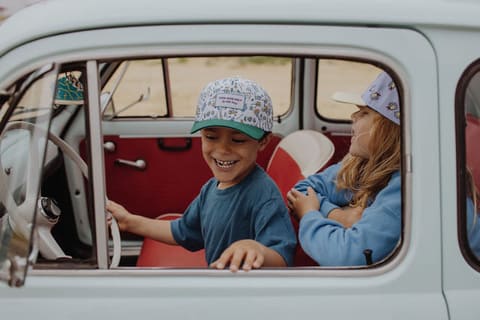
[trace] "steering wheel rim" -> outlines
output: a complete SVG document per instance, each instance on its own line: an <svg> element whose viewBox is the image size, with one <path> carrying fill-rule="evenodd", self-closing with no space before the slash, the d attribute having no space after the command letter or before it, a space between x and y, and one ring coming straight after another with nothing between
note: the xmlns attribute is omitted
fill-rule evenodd
<svg viewBox="0 0 480 320"><path fill-rule="evenodd" d="M76 151L62 139L52 132L48 131L47 134L47 139L60 149L66 156L72 160L79 169L84 177L88 180L88 167L84 160L80 157ZM114 217L107 211L108 218L111 222L109 225L112 237L114 250L111 263L109 268L115 268L119 265L121 253L121 239L118 224ZM7 124L4 131L5 132L16 129L23 129L32 132L33 129L46 131L44 129L35 125L35 124L23 121L17 121ZM12 196L2 181L6 181L3 177L0 181L0 196L2 193L4 197L3 201L6 205L7 211L10 212L11 208L16 204ZM28 232L28 224L31 222L23 216L18 217L12 215L14 227L19 229L19 231L23 236L27 236ZM19 206L17 205L16 211L24 212L29 210L23 209L23 206L30 209L33 205L35 209L37 204L33 204L27 201ZM27 185L26 195L25 199L36 199L36 195L35 197L28 196L29 193L33 193L31 186ZM0 163L0 174L5 175L1 162ZM33 170L29 164L28 169ZM52 240L57 244L52 235ZM43 241L40 237L38 241Z"/></svg>

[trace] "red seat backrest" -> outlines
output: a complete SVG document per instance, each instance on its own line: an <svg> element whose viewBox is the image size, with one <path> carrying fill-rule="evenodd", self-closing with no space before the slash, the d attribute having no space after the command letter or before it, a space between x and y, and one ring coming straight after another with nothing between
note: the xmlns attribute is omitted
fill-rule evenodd
<svg viewBox="0 0 480 320"><path fill-rule="evenodd" d="M480 138L480 119L476 117L471 114L467 114L466 119L467 124L465 133L466 147L466 160L468 168L472 171L473 177L477 190L480 190L480 150L478 142Z"/></svg>
<svg viewBox="0 0 480 320"><path fill-rule="evenodd" d="M205 253L203 249L195 252L191 252L180 246L167 244L153 240L149 238L145 238L136 264L139 267L206 267L207 265L205 258ZM182 214L164 214L156 218L158 219L167 220L174 220L180 217Z"/></svg>
<svg viewBox="0 0 480 320"><path fill-rule="evenodd" d="M285 201L287 192L299 181L312 174L316 173L328 164L334 153L334 145L326 136L319 132L311 130L301 130L292 133L283 138L275 149L267 167L266 171L276 183ZM294 262L294 266L315 266L319 265L305 253L299 243L297 245ZM297 235L298 233L298 222L291 214L291 220Z"/></svg>

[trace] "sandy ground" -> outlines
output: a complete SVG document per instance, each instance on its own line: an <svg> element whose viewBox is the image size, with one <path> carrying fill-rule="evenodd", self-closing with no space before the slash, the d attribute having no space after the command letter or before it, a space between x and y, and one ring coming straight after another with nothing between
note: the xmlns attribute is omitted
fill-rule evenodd
<svg viewBox="0 0 480 320"><path fill-rule="evenodd" d="M260 63L246 62L237 58L196 58L192 59L171 59L169 65L169 74L172 94L171 98L175 116L190 116L194 114L196 104L199 92L208 82L227 76L240 76L254 80L261 84L269 93L272 98L276 115L285 113L290 105L291 64L276 60ZM317 90L317 107L323 115L333 118L348 118L354 108L344 104L335 103L331 98L332 94L337 91L345 91L361 93L381 70L367 64L334 60L324 60L320 63ZM130 63L121 85L117 89L114 98L116 109L119 110L137 100L142 95L147 96L150 90L149 98L124 111L121 115L140 115L159 116L165 113L166 108L165 103L162 65L159 61L152 60ZM106 90L112 90L111 82Z"/></svg>

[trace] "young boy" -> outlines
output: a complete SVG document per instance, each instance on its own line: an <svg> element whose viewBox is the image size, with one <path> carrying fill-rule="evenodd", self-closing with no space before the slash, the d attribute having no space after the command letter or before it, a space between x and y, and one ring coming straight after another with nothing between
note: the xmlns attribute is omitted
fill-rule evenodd
<svg viewBox="0 0 480 320"><path fill-rule="evenodd" d="M256 158L259 151L263 150L270 140L273 123L272 101L266 91L253 81L235 77L214 81L207 85L200 94L195 120L191 133L201 131L202 153L214 176L202 188L199 194L189 206L181 218L173 221L164 221L151 219L129 213L125 208L111 201L107 204L107 208L117 220L120 229L170 244L180 245L191 251L205 249L207 261L212 268L223 269L228 265L231 271L242 269L246 271L264 266L277 267L292 265L296 239L287 209L274 182L256 163Z"/></svg>

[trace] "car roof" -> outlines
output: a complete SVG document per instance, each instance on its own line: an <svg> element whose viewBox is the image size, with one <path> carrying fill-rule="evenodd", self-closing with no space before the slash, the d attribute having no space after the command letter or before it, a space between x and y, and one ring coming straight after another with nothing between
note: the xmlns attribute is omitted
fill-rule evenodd
<svg viewBox="0 0 480 320"><path fill-rule="evenodd" d="M21 10L6 20L0 27L0 56L17 46L42 37L70 32L112 27L169 24L245 23L353 25L367 26L372 25L380 25L396 27L431 26L460 27L479 28L480 3L475 0L364 0L360 1L356 0L244 0L240 1L222 0L201 0L197 1L185 0L166 1L150 0L120 1L116 0L51 0L38 3Z"/></svg>

